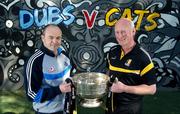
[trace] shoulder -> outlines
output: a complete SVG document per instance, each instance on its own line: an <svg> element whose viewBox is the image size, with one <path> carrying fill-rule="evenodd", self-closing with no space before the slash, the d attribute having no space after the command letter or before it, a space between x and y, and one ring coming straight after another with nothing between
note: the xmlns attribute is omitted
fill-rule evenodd
<svg viewBox="0 0 180 114"><path fill-rule="evenodd" d="M36 49L34 53L30 56L28 60L28 64L32 63L37 62L39 61L40 63L39 59L40 61L44 55L44 52L38 49Z"/></svg>
<svg viewBox="0 0 180 114"><path fill-rule="evenodd" d="M58 55L61 56L63 55L64 56L68 58L68 54L67 53L63 47L59 47L58 50Z"/></svg>
<svg viewBox="0 0 180 114"><path fill-rule="evenodd" d="M146 57L147 59L151 59L151 58L149 54L144 48L140 47L140 49L142 52L142 56Z"/></svg>
<svg viewBox="0 0 180 114"><path fill-rule="evenodd" d="M68 58L68 56L67 51L66 53L63 49L61 53Z"/></svg>
<svg viewBox="0 0 180 114"><path fill-rule="evenodd" d="M120 45L116 45L112 47L111 47L109 51L110 52L116 52L120 50L121 49Z"/></svg>
<svg viewBox="0 0 180 114"><path fill-rule="evenodd" d="M45 53L39 49L36 49L34 53L32 54L30 58L37 58L44 55Z"/></svg>
<svg viewBox="0 0 180 114"><path fill-rule="evenodd" d="M110 59L112 57L118 56L120 53L121 48L120 45L116 45L112 47L111 47L107 54L107 58Z"/></svg>
<svg viewBox="0 0 180 114"><path fill-rule="evenodd" d="M138 46L137 50L136 48L136 53L138 57L141 61L141 62L146 63L151 63L152 61L150 54L142 47L140 46Z"/></svg>

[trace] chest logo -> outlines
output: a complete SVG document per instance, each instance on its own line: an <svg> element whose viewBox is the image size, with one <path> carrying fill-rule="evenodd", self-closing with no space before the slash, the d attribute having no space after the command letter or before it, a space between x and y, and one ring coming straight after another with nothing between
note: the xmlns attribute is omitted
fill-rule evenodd
<svg viewBox="0 0 180 114"><path fill-rule="evenodd" d="M126 64L124 65L129 67L132 61L132 59L128 59L125 63Z"/></svg>
<svg viewBox="0 0 180 114"><path fill-rule="evenodd" d="M48 70L48 72L54 72L55 70L55 69L52 65Z"/></svg>
<svg viewBox="0 0 180 114"><path fill-rule="evenodd" d="M64 66L68 66L68 63L66 62L65 61Z"/></svg>

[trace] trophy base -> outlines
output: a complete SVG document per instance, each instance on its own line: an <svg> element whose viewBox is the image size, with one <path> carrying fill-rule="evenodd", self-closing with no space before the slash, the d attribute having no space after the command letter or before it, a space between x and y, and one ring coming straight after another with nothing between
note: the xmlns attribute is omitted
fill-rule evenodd
<svg viewBox="0 0 180 114"><path fill-rule="evenodd" d="M94 108L99 107L102 103L103 102L98 99L83 99L80 103L81 106L87 108Z"/></svg>

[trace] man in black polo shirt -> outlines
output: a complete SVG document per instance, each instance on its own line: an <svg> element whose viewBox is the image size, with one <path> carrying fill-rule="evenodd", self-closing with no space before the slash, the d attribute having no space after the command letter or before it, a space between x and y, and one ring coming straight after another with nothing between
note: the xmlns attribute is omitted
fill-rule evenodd
<svg viewBox="0 0 180 114"><path fill-rule="evenodd" d="M108 62L109 76L117 78L116 79L116 80L112 85L110 89L112 93L111 98L111 108L108 109L108 114L142 114L142 99L144 95L151 95L155 94L156 90L156 79L153 62L152 61L148 53L134 41L134 37L136 32L134 25L134 24L131 20L124 18L120 18L115 25L115 35L116 39L119 44L111 48L108 55Z"/></svg>

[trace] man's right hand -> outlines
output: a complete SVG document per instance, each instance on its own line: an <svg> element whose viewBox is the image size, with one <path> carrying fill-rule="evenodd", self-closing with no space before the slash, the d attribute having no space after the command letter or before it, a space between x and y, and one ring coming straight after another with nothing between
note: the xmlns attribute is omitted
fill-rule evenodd
<svg viewBox="0 0 180 114"><path fill-rule="evenodd" d="M72 92L71 91L71 83L63 83L59 85L59 88L62 93Z"/></svg>

